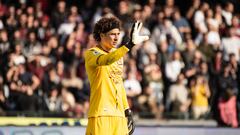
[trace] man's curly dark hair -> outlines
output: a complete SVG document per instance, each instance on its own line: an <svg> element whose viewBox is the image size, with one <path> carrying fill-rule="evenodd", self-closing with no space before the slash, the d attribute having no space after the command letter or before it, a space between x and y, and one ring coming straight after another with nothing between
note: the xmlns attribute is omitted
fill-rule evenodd
<svg viewBox="0 0 240 135"><path fill-rule="evenodd" d="M93 35L95 40L99 42L101 41L100 34L102 33L106 33L111 30L115 28L116 28L120 29L121 27L121 23L119 19L115 17L104 17L102 18L98 21L97 22L94 27Z"/></svg>

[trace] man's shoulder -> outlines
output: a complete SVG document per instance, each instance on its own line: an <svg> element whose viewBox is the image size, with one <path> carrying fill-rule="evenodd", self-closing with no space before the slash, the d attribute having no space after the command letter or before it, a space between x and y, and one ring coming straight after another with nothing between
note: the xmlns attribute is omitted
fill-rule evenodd
<svg viewBox="0 0 240 135"><path fill-rule="evenodd" d="M101 54L101 50L100 49L96 47L93 47L91 48L87 50L86 49L85 55L91 55L89 54L93 55L91 54L96 55L97 55Z"/></svg>

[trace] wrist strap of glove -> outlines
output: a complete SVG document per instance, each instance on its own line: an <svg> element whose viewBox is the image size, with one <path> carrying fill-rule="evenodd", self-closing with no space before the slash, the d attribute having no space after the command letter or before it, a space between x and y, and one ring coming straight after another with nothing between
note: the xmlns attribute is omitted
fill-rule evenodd
<svg viewBox="0 0 240 135"><path fill-rule="evenodd" d="M125 46L130 50L134 45L133 43L129 41L130 42L127 42Z"/></svg>
<svg viewBox="0 0 240 135"><path fill-rule="evenodd" d="M125 112L125 116L127 117L132 116L132 111L130 109L126 109Z"/></svg>

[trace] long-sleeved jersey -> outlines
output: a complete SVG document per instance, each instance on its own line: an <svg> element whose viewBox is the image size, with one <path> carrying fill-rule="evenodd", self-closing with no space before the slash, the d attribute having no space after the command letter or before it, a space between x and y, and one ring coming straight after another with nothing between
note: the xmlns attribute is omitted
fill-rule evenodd
<svg viewBox="0 0 240 135"><path fill-rule="evenodd" d="M118 49L114 48L108 53L96 47L90 49L85 52L85 65L89 81L90 81L90 86L91 90L90 95L90 106L88 114L88 117L109 116L116 116L125 117L124 110L129 108L126 95L126 92L124 88L122 76L123 72L123 56L129 51L127 47L123 46Z"/></svg>

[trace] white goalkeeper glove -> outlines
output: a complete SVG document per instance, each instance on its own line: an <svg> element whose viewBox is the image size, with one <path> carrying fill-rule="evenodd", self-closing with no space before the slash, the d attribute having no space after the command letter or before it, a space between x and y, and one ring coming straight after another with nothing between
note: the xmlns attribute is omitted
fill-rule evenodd
<svg viewBox="0 0 240 135"><path fill-rule="evenodd" d="M143 24L141 23L143 22L138 21L136 22L132 25L130 36L130 40L127 44L126 46L127 46L130 50L134 45L139 44L149 39L149 36L145 36L139 35L141 29Z"/></svg>

